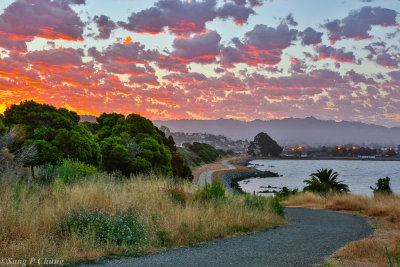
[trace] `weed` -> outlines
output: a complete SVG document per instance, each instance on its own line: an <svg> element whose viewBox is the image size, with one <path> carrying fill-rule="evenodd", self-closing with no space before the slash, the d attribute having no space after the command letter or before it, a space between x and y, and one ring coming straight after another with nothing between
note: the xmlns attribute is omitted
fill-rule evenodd
<svg viewBox="0 0 400 267"><path fill-rule="evenodd" d="M169 235L171 234L168 231L164 230L160 230L156 232L156 234L157 236L161 246L165 247L170 245L171 241Z"/></svg>
<svg viewBox="0 0 400 267"><path fill-rule="evenodd" d="M213 180L211 185L207 183L206 184L205 186L200 189L196 192L196 197L201 200L204 201L214 201L223 200L226 198L225 194L225 190L222 185L218 182L214 181Z"/></svg>
<svg viewBox="0 0 400 267"><path fill-rule="evenodd" d="M395 252L390 252L388 248L386 246L385 248L385 252L388 262L389 266L392 267L399 267L400 265L400 248L398 247L396 247Z"/></svg>
<svg viewBox="0 0 400 267"><path fill-rule="evenodd" d="M129 211L123 213L109 214L101 210L91 211L80 210L69 214L59 222L59 230L62 236L74 234L82 238L94 236L96 240L102 243L111 243L117 246L125 245L131 247L140 247L147 244L146 231L144 224L139 219L137 215Z"/></svg>
<svg viewBox="0 0 400 267"><path fill-rule="evenodd" d="M245 197L244 203L249 207L253 209L256 209L260 211L264 211L266 207L267 201L267 200L265 197L261 196L246 194Z"/></svg>
<svg viewBox="0 0 400 267"><path fill-rule="evenodd" d="M21 204L22 200L22 192L24 188L23 180L21 178L16 185L15 183L14 190L14 201L15 209L18 210Z"/></svg>
<svg viewBox="0 0 400 267"><path fill-rule="evenodd" d="M171 199L179 204L184 205L186 205L185 204L187 200L187 194L182 187L171 187L166 189L165 190L165 191Z"/></svg>
<svg viewBox="0 0 400 267"><path fill-rule="evenodd" d="M271 200L270 207L273 212L280 216L284 216L284 209L282 205L280 203L278 199L274 197L275 198L271 198Z"/></svg>

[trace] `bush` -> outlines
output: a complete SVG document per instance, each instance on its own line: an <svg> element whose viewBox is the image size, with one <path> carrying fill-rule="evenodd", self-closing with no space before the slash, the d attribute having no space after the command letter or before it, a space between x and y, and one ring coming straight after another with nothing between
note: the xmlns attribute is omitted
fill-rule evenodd
<svg viewBox="0 0 400 267"><path fill-rule="evenodd" d="M169 195L172 200L180 204L185 205L187 200L187 194L182 187L173 187L165 189L165 192Z"/></svg>
<svg viewBox="0 0 400 267"><path fill-rule="evenodd" d="M59 232L62 236L75 235L83 238L94 237L96 241L103 243L111 243L118 246L124 245L130 247L134 247L138 248L146 245L149 241L146 236L146 230L144 224L139 220L138 216L131 211L123 212L125 213L110 214L100 210L93 211L79 210L65 216L58 224Z"/></svg>
<svg viewBox="0 0 400 267"><path fill-rule="evenodd" d="M77 162L69 159L65 159L62 164L58 166L49 164L43 165L39 167L38 174L36 180L41 183L46 184L53 182L56 177L58 177L66 184L70 184L75 182L81 180L86 177L97 173L97 168L83 163Z"/></svg>
<svg viewBox="0 0 400 267"><path fill-rule="evenodd" d="M280 216L284 216L284 210L283 206L282 206L277 198L272 198L271 200L270 207L273 212Z"/></svg>
<svg viewBox="0 0 400 267"><path fill-rule="evenodd" d="M245 197L245 203L248 207L262 211L265 210L266 204L267 204L267 200L265 197L261 196L246 194Z"/></svg>
<svg viewBox="0 0 400 267"><path fill-rule="evenodd" d="M297 188L292 190L288 189L287 187L283 187L281 191L275 193L275 196L279 198L280 199L287 199L289 196L294 195L298 193L298 189Z"/></svg>
<svg viewBox="0 0 400 267"><path fill-rule="evenodd" d="M384 193L391 194L392 192L390 185L390 178L388 177L384 178L379 178L376 184L377 188L369 187L373 190L374 194L377 193Z"/></svg>
<svg viewBox="0 0 400 267"><path fill-rule="evenodd" d="M200 189L196 192L196 197L201 200L206 201L213 201L224 200L225 198L225 190L222 185L218 182L214 181L213 180L210 186L207 182L205 186Z"/></svg>

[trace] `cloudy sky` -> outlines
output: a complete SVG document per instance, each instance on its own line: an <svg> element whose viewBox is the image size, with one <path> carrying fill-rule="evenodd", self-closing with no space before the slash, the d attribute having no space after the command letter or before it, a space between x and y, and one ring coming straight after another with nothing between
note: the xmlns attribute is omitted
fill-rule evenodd
<svg viewBox="0 0 400 267"><path fill-rule="evenodd" d="M179 119L183 118L206 119L231 118L245 120L314 116L320 119L349 120L400 127L400 14L400 0L193 0L189 1L171 0L0 0L0 114L11 104L30 99L70 109L82 114L98 115L103 112L138 113L152 119Z"/></svg>

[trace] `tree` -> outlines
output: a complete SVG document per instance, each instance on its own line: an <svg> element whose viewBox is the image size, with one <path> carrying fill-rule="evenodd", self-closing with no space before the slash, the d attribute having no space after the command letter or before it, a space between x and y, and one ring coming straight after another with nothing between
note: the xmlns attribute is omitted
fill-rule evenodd
<svg viewBox="0 0 400 267"><path fill-rule="evenodd" d="M254 141L250 142L250 144L248 148L248 154L252 155L253 156L265 156L263 157L270 156L277 157L282 153L283 149L283 148L278 145L276 141L272 139L269 135L263 132L261 132L255 136Z"/></svg>
<svg viewBox="0 0 400 267"><path fill-rule="evenodd" d="M114 136L115 137L109 137L103 140L100 145L101 149L102 157L102 165L105 170L109 172L117 171L121 171L123 174L128 176L130 173L130 159L128 149L124 146L122 138Z"/></svg>
<svg viewBox="0 0 400 267"><path fill-rule="evenodd" d="M24 145L26 149L21 149L21 153L18 153L16 157L17 160L27 167L31 167L32 178L35 178L34 170L34 166L43 165L47 163L52 164L58 164L61 160L61 154L57 147L53 146L50 142L42 140L27 140ZM22 152L32 146L35 148L37 152L33 157L24 157ZM25 158L22 161L21 158Z"/></svg>
<svg viewBox="0 0 400 267"><path fill-rule="evenodd" d="M115 113L109 114L104 113L97 119L98 127L91 127L96 130L96 138L101 142L111 137L118 137L122 139L121 145L126 148L130 157L128 171L126 171L127 166L124 166L124 170L118 169L126 174L143 172L147 172L151 169L157 170L166 175L173 175L185 178L188 174L189 167L185 166L184 162L179 160L179 156L176 152L176 148L175 143L172 137L166 138L165 134L153 125L151 121L137 114L130 114L125 118L123 115ZM103 161L105 161L105 156L109 161L111 154L106 152L102 147ZM106 171L110 167L105 167ZM179 163L180 165L172 166ZM103 154L108 153L108 155Z"/></svg>
<svg viewBox="0 0 400 267"><path fill-rule="evenodd" d="M62 108L58 109L52 106L44 104L40 104L33 101L24 101L17 105L13 105L5 111L4 121L7 126L19 125L25 129L26 133L24 140L20 143L12 146L10 150L18 156L18 151L22 151L21 148L26 147L31 144L37 146L38 155L37 159L30 161L29 166L33 166L32 164L42 165L48 163L55 164L59 162L59 157L70 158L88 164L99 166L101 159L100 148L91 132L86 127L79 123L80 117L75 113Z"/></svg>
<svg viewBox="0 0 400 267"><path fill-rule="evenodd" d="M303 181L308 185L302 190L306 191L310 191L315 192L322 193L326 194L330 190L338 192L349 192L348 185L344 184L343 181L338 181L338 173L333 171L332 169L321 169L314 173L311 174L311 179L305 180Z"/></svg>

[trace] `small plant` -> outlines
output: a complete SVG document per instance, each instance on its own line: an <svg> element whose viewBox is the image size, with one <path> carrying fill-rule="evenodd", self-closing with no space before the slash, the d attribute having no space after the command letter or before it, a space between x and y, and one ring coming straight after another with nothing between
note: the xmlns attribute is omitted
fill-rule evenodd
<svg viewBox="0 0 400 267"><path fill-rule="evenodd" d="M44 184L48 184L54 181L57 176L66 184L71 184L93 174L97 173L97 169L95 167L68 159L65 159L61 165L53 165L48 163L39 167L38 174L36 180L40 183Z"/></svg>
<svg viewBox="0 0 400 267"><path fill-rule="evenodd" d="M156 234L159 240L161 246L165 247L170 245L171 241L169 236L169 232L165 230L160 230L156 232Z"/></svg>
<svg viewBox="0 0 400 267"><path fill-rule="evenodd" d="M376 184L376 188L371 187L370 186L371 190L373 190L374 194L377 193L382 193L391 194L392 192L390 185L390 178L388 177L384 178L379 178Z"/></svg>
<svg viewBox="0 0 400 267"><path fill-rule="evenodd" d="M146 236L146 230L144 224L139 219L137 215L129 211L122 213L110 214L100 210L92 211L80 210L69 214L60 221L58 225L60 234L64 236L74 234L82 238L94 236L97 241L103 243L110 243L119 246L125 245L129 247L141 247L147 244L148 240Z"/></svg>
<svg viewBox="0 0 400 267"><path fill-rule="evenodd" d="M284 209L282 205L280 203L278 199L274 197L274 198L271 199L270 207L273 212L280 216L284 216Z"/></svg>
<svg viewBox="0 0 400 267"><path fill-rule="evenodd" d="M165 189L165 192L169 195L172 200L182 205L185 205L187 200L188 195L187 194L182 187L173 187Z"/></svg>
<svg viewBox="0 0 400 267"><path fill-rule="evenodd" d="M207 183L206 184L205 186L200 189L196 192L196 197L201 200L206 201L213 201L224 200L225 198L225 190L221 184L220 183L216 181L212 181L211 185Z"/></svg>
<svg viewBox="0 0 400 267"><path fill-rule="evenodd" d="M275 192L276 197L279 197L281 199L285 199L292 195L294 195L298 193L298 189L296 188L292 190L288 189L287 187L283 187L282 190L276 193Z"/></svg>
<svg viewBox="0 0 400 267"><path fill-rule="evenodd" d="M245 196L245 200L244 202L248 207L262 211L266 209L265 208L267 204L267 200L265 197L261 196L246 194Z"/></svg>
<svg viewBox="0 0 400 267"><path fill-rule="evenodd" d="M396 246L395 252L394 253L390 252L388 248L386 246L385 248L385 252L388 262L389 266L392 267L396 267L400 266L400 247Z"/></svg>

